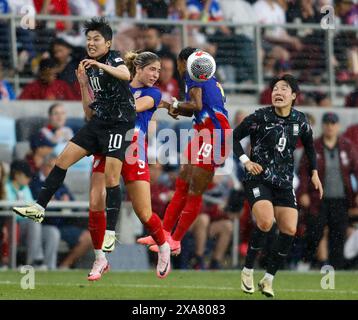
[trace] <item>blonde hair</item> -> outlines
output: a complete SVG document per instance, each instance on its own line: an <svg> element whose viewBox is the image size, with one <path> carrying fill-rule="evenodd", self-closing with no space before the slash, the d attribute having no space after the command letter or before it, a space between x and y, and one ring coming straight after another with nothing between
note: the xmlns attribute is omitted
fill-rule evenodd
<svg viewBox="0 0 358 320"><path fill-rule="evenodd" d="M133 79L136 73L136 68L138 67L142 69L148 65L154 62L159 61L160 63L160 58L154 53L147 51L139 53L137 52L131 51L127 53L126 53L124 57L124 59L125 63L129 70L131 74L131 78Z"/></svg>

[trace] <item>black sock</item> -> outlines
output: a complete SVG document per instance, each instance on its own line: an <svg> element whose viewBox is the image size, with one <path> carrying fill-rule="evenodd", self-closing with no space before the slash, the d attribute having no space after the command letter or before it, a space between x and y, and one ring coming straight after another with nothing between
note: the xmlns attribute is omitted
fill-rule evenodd
<svg viewBox="0 0 358 320"><path fill-rule="evenodd" d="M293 240L294 240L294 236L293 236L286 234L280 232L276 241L276 244L274 249L271 253L269 258L266 272L272 275L275 275L277 271L281 266L285 260L291 248Z"/></svg>
<svg viewBox="0 0 358 320"><path fill-rule="evenodd" d="M256 226L252 233L250 239L246 257L245 262L245 267L249 269L253 269L254 264L257 254L263 247L265 243L266 237L268 233L261 230Z"/></svg>
<svg viewBox="0 0 358 320"><path fill-rule="evenodd" d="M108 188L106 188L107 195L106 198L106 210L107 216L106 220L107 220L106 230L116 231L115 230L118 219L121 205L121 202L122 198L120 186L119 185L114 187Z"/></svg>
<svg viewBox="0 0 358 320"><path fill-rule="evenodd" d="M46 179L44 185L41 189L41 191L38 197L37 203L43 207L43 208L47 208L48 203L51 199L60 186L62 185L66 175L67 170L62 169L59 167L55 165Z"/></svg>

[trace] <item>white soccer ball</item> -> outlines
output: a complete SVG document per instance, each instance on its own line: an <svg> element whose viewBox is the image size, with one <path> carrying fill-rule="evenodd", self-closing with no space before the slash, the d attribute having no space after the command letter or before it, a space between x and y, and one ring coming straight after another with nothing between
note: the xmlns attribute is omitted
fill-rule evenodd
<svg viewBox="0 0 358 320"><path fill-rule="evenodd" d="M190 77L193 81L202 82L206 81L213 77L215 73L216 69L216 63L213 57L208 53L204 51L198 50L200 51L196 51L189 56L187 62L187 70Z"/></svg>

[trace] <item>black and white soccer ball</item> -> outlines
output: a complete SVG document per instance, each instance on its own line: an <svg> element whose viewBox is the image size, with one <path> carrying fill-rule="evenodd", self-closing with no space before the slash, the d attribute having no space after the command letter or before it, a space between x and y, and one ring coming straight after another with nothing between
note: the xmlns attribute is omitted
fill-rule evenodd
<svg viewBox="0 0 358 320"><path fill-rule="evenodd" d="M202 82L206 81L213 77L215 73L216 69L216 63L213 57L208 53L204 51L198 50L200 51L196 51L189 56L187 60L187 70L190 77L193 81Z"/></svg>

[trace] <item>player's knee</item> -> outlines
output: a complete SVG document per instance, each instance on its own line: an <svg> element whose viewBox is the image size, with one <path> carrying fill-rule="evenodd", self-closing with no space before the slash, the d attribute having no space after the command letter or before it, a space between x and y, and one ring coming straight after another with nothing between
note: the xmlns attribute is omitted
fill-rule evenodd
<svg viewBox="0 0 358 320"><path fill-rule="evenodd" d="M207 228L209 226L210 222L210 217L206 214L200 214L197 219L196 224L202 228Z"/></svg>
<svg viewBox="0 0 358 320"><path fill-rule="evenodd" d="M90 191L90 198L89 205L91 210L96 211L101 211L105 209L105 194L104 190L99 190L95 188L92 188Z"/></svg>
<svg viewBox="0 0 358 320"><path fill-rule="evenodd" d="M115 174L109 174L107 175L106 176L106 186L107 188L114 187L118 185L119 185L119 176Z"/></svg>
<svg viewBox="0 0 358 320"><path fill-rule="evenodd" d="M286 226L283 228L279 228L281 232L291 236L294 236L296 234L297 228L294 226Z"/></svg>
<svg viewBox="0 0 358 320"><path fill-rule="evenodd" d="M257 226L261 231L265 232L269 232L271 229L273 224L273 220L271 219L260 219L262 220L257 220Z"/></svg>
<svg viewBox="0 0 358 320"><path fill-rule="evenodd" d="M231 220L223 220L222 225L222 229L225 234L232 234L233 230L233 224Z"/></svg>

